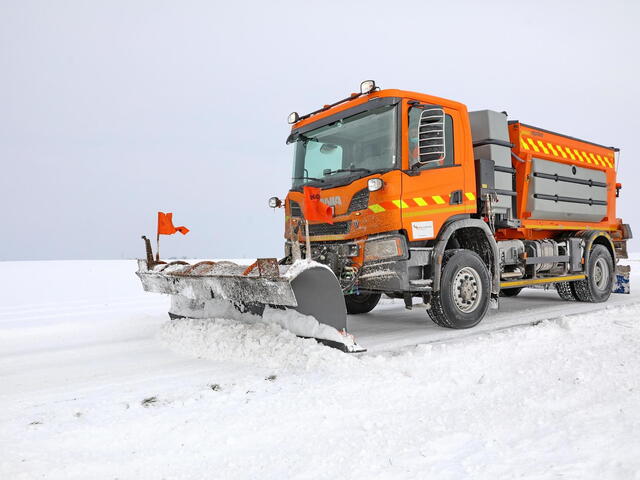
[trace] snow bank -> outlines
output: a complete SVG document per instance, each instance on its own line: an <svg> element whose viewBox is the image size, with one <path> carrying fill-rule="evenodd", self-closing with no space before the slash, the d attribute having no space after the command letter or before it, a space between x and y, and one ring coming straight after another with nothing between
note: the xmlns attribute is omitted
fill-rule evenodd
<svg viewBox="0 0 640 480"><path fill-rule="evenodd" d="M340 356L340 352L318 344L315 340L299 338L304 337L320 338L353 345L353 337L343 335L332 327L318 323L314 317L302 314L292 309L283 310L267 307L262 316L240 311L230 302L218 299L211 299L206 302L204 309L190 312L188 302L175 296L174 309L192 318L170 320L163 325L160 336L165 345L177 352L195 357L260 365L308 369Z"/></svg>
<svg viewBox="0 0 640 480"><path fill-rule="evenodd" d="M280 369L300 369L307 370L337 363L349 363L351 358L338 351L318 344L315 340L298 338L295 334L282 328L281 324L286 324L294 318L290 313L271 309L265 319L247 315L238 315L236 320L222 318L204 319L177 319L164 324L161 331L161 338L165 345L174 351L198 358L249 364L264 367L276 367ZM307 328L317 328L317 322L310 316L311 320ZM298 328L300 332L313 333L302 328ZM329 328L339 335L334 329Z"/></svg>
<svg viewBox="0 0 640 480"><path fill-rule="evenodd" d="M377 322L379 330L361 343L369 348L379 338L378 348L395 349L389 354L350 356L294 336L275 322L230 319L166 321L167 297L140 292L134 262L66 263L0 264L3 300L0 304L0 479L227 478L240 479L325 478L508 479L519 478L640 479L640 306L612 307L624 298L638 302L640 294L613 297L609 306L560 301L553 292L532 291L512 300L506 299L500 313L492 313L473 331L448 331L429 324L422 310L406 311L402 304L383 304L372 313L352 318L360 324L360 340ZM524 320L544 320L536 326L497 331L481 331L520 323ZM447 341L439 344L399 348L424 341ZM564 312L581 314L549 321ZM584 314L584 307L600 311Z"/></svg>

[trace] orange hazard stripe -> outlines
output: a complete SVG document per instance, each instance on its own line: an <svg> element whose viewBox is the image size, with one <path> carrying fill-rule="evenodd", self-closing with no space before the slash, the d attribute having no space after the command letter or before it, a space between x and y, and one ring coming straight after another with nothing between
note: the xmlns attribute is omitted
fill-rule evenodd
<svg viewBox="0 0 640 480"><path fill-rule="evenodd" d="M540 140L534 140L532 137L520 136L520 144L523 149L530 151L532 150L538 153L542 153L560 158L569 159L578 162L601 166L607 168L614 168L614 164L609 156L592 153L588 151L580 150L558 144L553 144L549 142L544 142Z"/></svg>
<svg viewBox="0 0 640 480"><path fill-rule="evenodd" d="M435 195L428 197L416 197L409 199L396 199L369 205L368 208L372 213L376 214L400 209L403 210L412 209L430 206L437 207L432 211L438 211L442 210L442 206L448 205L450 200L449 195ZM464 197L469 201L475 201L477 196L472 192L465 192Z"/></svg>

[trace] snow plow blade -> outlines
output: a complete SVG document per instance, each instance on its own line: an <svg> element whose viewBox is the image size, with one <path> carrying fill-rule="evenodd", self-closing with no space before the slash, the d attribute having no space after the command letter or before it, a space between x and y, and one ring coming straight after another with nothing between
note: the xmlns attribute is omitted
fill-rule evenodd
<svg viewBox="0 0 640 480"><path fill-rule="evenodd" d="M273 321L300 337L313 338L326 345L348 352L363 351L347 333L347 313L341 287L333 272L323 265L311 261L301 260L290 266L279 266L276 259L260 259L249 267L225 261L218 262L208 261L191 264L182 261L167 263L138 259L138 275L145 291L171 295L171 307L169 312L170 318L212 318L220 315L221 299L226 306L232 305L236 313L257 315L268 321ZM301 315L292 314L291 309Z"/></svg>

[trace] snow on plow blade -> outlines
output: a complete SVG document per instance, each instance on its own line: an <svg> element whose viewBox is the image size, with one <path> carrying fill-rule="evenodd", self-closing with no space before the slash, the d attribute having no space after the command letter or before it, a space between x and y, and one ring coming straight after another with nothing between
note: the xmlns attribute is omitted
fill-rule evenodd
<svg viewBox="0 0 640 480"><path fill-rule="evenodd" d="M347 315L342 291L338 280L330 269L315 262L301 260L290 266L280 266L275 259L260 259L249 267L225 261L218 262L206 261L192 265L185 262L158 263L139 259L137 273L146 291L171 295L171 307L169 314L171 318L211 318L220 315L220 301L225 300L241 313L251 313L277 323L301 337L313 338L326 345L350 352L362 351L347 333Z"/></svg>

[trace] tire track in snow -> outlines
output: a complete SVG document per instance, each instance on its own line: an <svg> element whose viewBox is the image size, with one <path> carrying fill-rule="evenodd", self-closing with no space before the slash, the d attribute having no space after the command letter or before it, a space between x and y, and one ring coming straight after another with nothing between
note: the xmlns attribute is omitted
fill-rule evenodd
<svg viewBox="0 0 640 480"><path fill-rule="evenodd" d="M538 325L544 322L556 323L566 318L571 318L624 308L636 306L640 306L640 300L636 300L628 303L620 303L611 305L607 305L602 308L584 311L568 313L563 315L546 318L531 319L523 322L513 324L497 326L496 328L483 330L444 338L438 338L395 348L355 353L351 355L361 356L378 355L391 355L400 354L423 345L430 345L451 344L465 341L469 339L515 329L520 329Z"/></svg>
<svg viewBox="0 0 640 480"><path fill-rule="evenodd" d="M39 311L51 311L52 308L56 310L65 309L72 309L98 307L106 305L144 304L155 304L160 303L158 299L163 297L154 296L153 298L127 297L122 297L101 301L81 300L74 300L59 302L53 302L38 304L27 304L4 307L0 307L0 316L4 316L12 314L16 312L21 313Z"/></svg>

